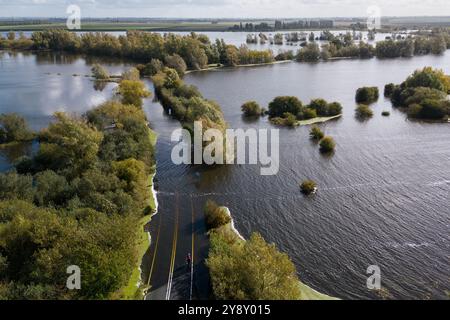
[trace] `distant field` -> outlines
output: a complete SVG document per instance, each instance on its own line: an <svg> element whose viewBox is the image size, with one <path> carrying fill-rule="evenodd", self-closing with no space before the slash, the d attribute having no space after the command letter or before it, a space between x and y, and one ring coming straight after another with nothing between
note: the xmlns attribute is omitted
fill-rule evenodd
<svg viewBox="0 0 450 320"><path fill-rule="evenodd" d="M209 23L204 23L198 22L200 23L89 23L81 24L81 31L121 31L136 30L159 31L225 31L236 23L231 22L215 24ZM38 31L57 28L66 28L66 25L62 23L54 23L50 24L40 24L32 25L34 24L22 25L0 25L0 31Z"/></svg>

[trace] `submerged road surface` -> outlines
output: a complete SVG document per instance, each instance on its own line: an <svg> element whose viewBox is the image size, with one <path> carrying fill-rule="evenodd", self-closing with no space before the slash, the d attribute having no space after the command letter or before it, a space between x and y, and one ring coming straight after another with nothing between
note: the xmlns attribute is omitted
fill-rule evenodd
<svg viewBox="0 0 450 320"><path fill-rule="evenodd" d="M203 208L196 208L190 195L182 195L176 194L158 194L159 209L157 214L153 219L150 225L150 230L152 237L151 248L144 259L143 268L144 274L148 274L145 280L150 287L145 300L182 300L207 299L209 295L209 279L205 261L208 251L208 240L204 221ZM190 267L187 263L186 258L189 253L193 257Z"/></svg>

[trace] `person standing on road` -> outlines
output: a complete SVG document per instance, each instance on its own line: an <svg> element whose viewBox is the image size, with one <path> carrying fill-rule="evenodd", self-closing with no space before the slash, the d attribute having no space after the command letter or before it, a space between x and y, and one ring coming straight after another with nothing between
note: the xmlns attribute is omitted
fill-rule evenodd
<svg viewBox="0 0 450 320"><path fill-rule="evenodd" d="M192 262L191 254L189 252L186 258L186 262L188 267L190 267Z"/></svg>

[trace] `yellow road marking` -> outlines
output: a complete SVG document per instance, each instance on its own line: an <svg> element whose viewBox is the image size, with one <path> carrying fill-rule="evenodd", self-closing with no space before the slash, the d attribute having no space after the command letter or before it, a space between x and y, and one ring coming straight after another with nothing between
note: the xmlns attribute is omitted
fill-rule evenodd
<svg viewBox="0 0 450 320"><path fill-rule="evenodd" d="M147 286L150 286L155 263L158 249L160 236L162 218L160 213L159 221L159 225L158 230L156 243L155 244L154 255L153 255L151 267L147 284Z"/></svg>
<svg viewBox="0 0 450 320"><path fill-rule="evenodd" d="M177 193L176 198L176 212L175 225L173 243L172 251L171 262L169 273L169 277L167 290L166 295L166 300L170 300L171 289L172 285L173 275L175 262L177 247L178 228L179 208L178 209L179 202L179 198Z"/></svg>
<svg viewBox="0 0 450 320"><path fill-rule="evenodd" d="M191 246L192 250L191 255L191 276L190 295L190 300L192 300L193 292L193 277L194 267L195 247L195 234L194 225L195 221L194 212L194 207L192 199L192 195L190 201L191 201L192 221L192 242Z"/></svg>

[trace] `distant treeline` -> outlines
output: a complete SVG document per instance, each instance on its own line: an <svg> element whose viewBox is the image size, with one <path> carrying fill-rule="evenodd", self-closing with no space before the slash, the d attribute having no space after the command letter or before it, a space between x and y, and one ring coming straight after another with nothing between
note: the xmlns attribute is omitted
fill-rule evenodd
<svg viewBox="0 0 450 320"><path fill-rule="evenodd" d="M297 60L313 62L323 60L328 60L332 58L370 58L374 57L381 58L388 58L411 57L418 55L434 54L438 55L443 53L450 48L450 30L435 30L427 35L409 36L405 39L390 39L383 41L377 42L376 46L360 41L359 44L355 43L353 34L349 33L343 36L335 36L329 32L325 32L321 39L325 39L329 42L321 47L315 42L311 42L299 51L297 55Z"/></svg>
<svg viewBox="0 0 450 320"><path fill-rule="evenodd" d="M273 53L269 50L263 51L250 50L245 45L238 49L236 46L227 44L222 40L211 43L207 36L194 33L184 36L172 34L164 34L136 31L129 31L126 35L116 36L105 33L86 33L81 35L64 30L47 30L33 33L30 40L22 36L16 39L14 33L10 33L6 39L0 39L0 48L27 49L62 51L101 56L128 58L138 62L149 62L153 59L157 59L165 63L167 58L175 54L181 57L189 69L196 70L205 68L209 65L220 64L227 66L234 66L242 64L252 64L265 63L274 61Z"/></svg>
<svg viewBox="0 0 450 320"><path fill-rule="evenodd" d="M171 68L176 55L177 64L185 64L187 69L192 70L204 69L210 66L236 66L250 64L261 64L284 60L293 60L313 62L335 58L387 58L410 57L417 55L434 54L441 54L450 48L450 29L437 29L425 34L410 35L406 37L395 37L379 42L374 46L363 41L361 35L349 33L342 35L335 35L328 31L323 31L320 37L316 37L311 33L309 40L301 43L302 48L298 52L290 51L284 51L275 56L271 50L251 50L244 44L239 48L219 39L212 43L206 35L193 33L183 36L171 33L163 34L139 31L129 31L126 35L116 36L105 33L92 33L78 34L63 30L53 30L34 32L30 40L22 34L17 39L14 32L9 33L6 39L0 36L0 48L45 50L62 51L100 56L119 57L130 59L137 62L148 63L153 60L157 60ZM321 48L316 40L328 41ZM374 39L373 33L368 38ZM282 34L278 34L281 38L283 44ZM275 43L280 42L274 38Z"/></svg>
<svg viewBox="0 0 450 320"><path fill-rule="evenodd" d="M260 32L263 31L288 30L296 30L316 28L334 28L334 20L306 20L290 21L288 22L277 20L274 25L270 25L270 24L266 22L256 23L240 23L233 26L228 29L231 31Z"/></svg>

